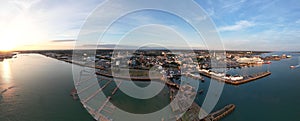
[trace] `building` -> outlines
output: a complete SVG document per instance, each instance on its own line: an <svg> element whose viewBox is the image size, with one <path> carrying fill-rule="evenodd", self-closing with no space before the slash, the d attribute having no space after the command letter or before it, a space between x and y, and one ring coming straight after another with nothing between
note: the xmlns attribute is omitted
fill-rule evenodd
<svg viewBox="0 0 300 121"><path fill-rule="evenodd" d="M263 62L264 61L260 58L258 57L246 58L248 57L243 57L238 59L237 58L237 62L241 64L262 64Z"/></svg>

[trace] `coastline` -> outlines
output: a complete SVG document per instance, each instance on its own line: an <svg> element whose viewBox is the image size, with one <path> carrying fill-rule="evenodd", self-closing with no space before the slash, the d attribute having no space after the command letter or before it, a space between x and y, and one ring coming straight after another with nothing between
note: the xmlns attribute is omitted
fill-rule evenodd
<svg viewBox="0 0 300 121"><path fill-rule="evenodd" d="M157 80L166 84L171 88L169 89L174 89L179 90L181 86L180 86L177 84L170 81L168 80L170 79L158 78L153 78L155 79L140 77L133 77L119 76L115 76L108 74L97 72L95 72L95 74L110 78L114 78L127 80L129 79L133 81L146 81ZM204 120L206 117L202 119L199 119L198 114L201 108L194 100L190 108L184 113L182 117L179 118L175 117L177 121L194 120ZM90 66L82 64L68 60L58 59L59 58L54 58L55 59L80 66L92 68L103 70L106 70L102 67L94 66ZM198 77L194 77L191 75L186 74L182 74L181 76L185 76L191 78L204 81L204 78ZM218 116L222 115L221 116L223 117L229 114L232 110L228 113L223 113ZM210 116L216 113L220 111L218 111L207 115ZM226 109L228 106L229 105L225 106L222 110ZM105 119L105 116L98 116L98 118L101 117ZM95 119L96 120L98 119L93 116ZM171 94L170 92L170 97L172 97ZM235 109L235 104L234 107ZM47 57L49 57L48 55ZM50 57L52 58L54 57Z"/></svg>

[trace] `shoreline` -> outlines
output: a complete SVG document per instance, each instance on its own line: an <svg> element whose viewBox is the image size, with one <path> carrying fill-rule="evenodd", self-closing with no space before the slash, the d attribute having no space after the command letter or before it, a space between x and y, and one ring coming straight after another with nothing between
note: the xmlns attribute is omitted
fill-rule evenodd
<svg viewBox="0 0 300 121"><path fill-rule="evenodd" d="M197 118L194 120L202 120L204 119L199 119L198 115L198 111L201 109L200 105L198 105L194 100L189 110L183 114L183 116L175 120L182 121L183 121L185 117L184 116L192 114L194 118ZM95 72L96 75L99 75L110 78L125 79L125 80L130 79L134 81L151 81L151 78L135 77L116 76L116 77L112 75L108 74L101 73L99 72ZM159 80L164 83L172 89L175 88L177 90L181 89L179 88L181 87L177 84L170 81L168 80L170 79L159 78L153 79L155 80ZM105 70L103 67L91 66L86 65L75 62L69 60L65 60L56 58L53 59L55 59L66 62L72 64L78 65L79 66L92 68L96 69ZM191 78L198 79L196 80L201 80L203 81L204 79L200 77L194 77L191 75L184 75L184 74L180 76L185 76ZM101 116L102 114L98 116L104 118L106 116ZM93 116L96 121L97 119ZM223 109L224 109L227 107L225 106ZM84 105L83 105L84 107L86 106ZM210 115L212 114L207 114ZM49 57L48 55L47 57ZM226 113L225 115L227 115ZM171 95L170 96L171 98Z"/></svg>
<svg viewBox="0 0 300 121"><path fill-rule="evenodd" d="M267 71L266 72L262 72L254 75L250 75L248 76L253 76L245 79L239 80L230 80L226 79L216 76L211 75L211 74L203 72L199 72L199 74L215 80L224 82L228 84L235 85L239 85L254 81L258 79L263 78L267 76L271 75L271 72Z"/></svg>

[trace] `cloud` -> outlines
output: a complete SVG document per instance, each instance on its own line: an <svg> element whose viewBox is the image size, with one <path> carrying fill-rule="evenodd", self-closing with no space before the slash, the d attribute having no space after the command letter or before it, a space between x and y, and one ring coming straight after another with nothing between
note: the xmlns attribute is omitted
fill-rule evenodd
<svg viewBox="0 0 300 121"><path fill-rule="evenodd" d="M125 45L110 44L85 44L80 46L77 48L90 49L97 49L95 48L100 49L116 49L114 48L119 49L133 49L137 48L137 46Z"/></svg>
<svg viewBox="0 0 300 121"><path fill-rule="evenodd" d="M242 20L237 22L233 25L228 26L224 26L217 29L220 31L236 31L248 28L254 26L255 24L251 22L244 20Z"/></svg>
<svg viewBox="0 0 300 121"><path fill-rule="evenodd" d="M230 8L231 9L238 10L241 6L242 4L246 2L246 0L240 0L240 1L232 3L231 2L227 4L226 4L221 8L223 9Z"/></svg>
<svg viewBox="0 0 300 121"><path fill-rule="evenodd" d="M11 1L10 2L14 4L20 8L20 10L26 10L30 9L33 5L38 3L41 1L39 0L35 0L27 1L13 0Z"/></svg>
<svg viewBox="0 0 300 121"><path fill-rule="evenodd" d="M53 40L50 42L75 42L77 40L73 40L72 39L68 40Z"/></svg>

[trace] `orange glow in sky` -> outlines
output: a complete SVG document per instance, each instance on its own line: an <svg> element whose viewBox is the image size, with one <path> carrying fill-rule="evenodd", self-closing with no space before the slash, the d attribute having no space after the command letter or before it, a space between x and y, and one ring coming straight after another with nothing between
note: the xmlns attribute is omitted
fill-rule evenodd
<svg viewBox="0 0 300 121"><path fill-rule="evenodd" d="M0 51L8 51L18 49L18 47L28 44L34 44L34 43L46 38L45 34L43 33L42 29L38 28L34 23L30 16L26 16L26 14L22 15L20 15L16 17L11 21L1 22L0 25Z"/></svg>

